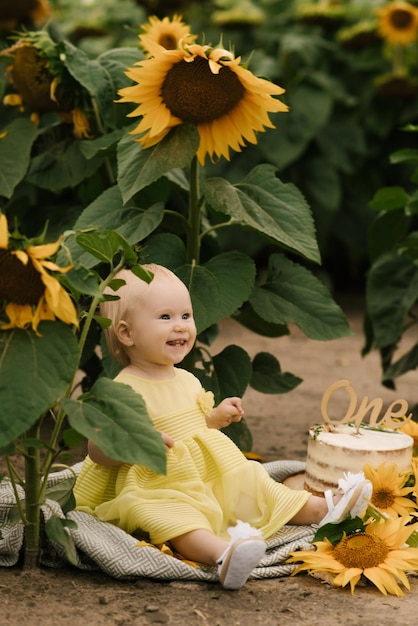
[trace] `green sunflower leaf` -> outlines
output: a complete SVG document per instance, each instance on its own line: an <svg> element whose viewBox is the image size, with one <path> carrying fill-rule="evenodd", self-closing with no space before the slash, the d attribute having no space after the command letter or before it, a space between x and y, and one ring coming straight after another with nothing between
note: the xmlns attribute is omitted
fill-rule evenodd
<svg viewBox="0 0 418 626"><path fill-rule="evenodd" d="M246 390L250 381L252 373L252 367L251 360L247 352L241 347L234 345L229 345L219 353L213 357L213 364L219 385L219 390L220 400L226 397L237 396L242 397Z"/></svg>
<svg viewBox="0 0 418 626"><path fill-rule="evenodd" d="M61 192L65 189L73 188L89 177L92 176L102 163L102 158L86 159L83 155L80 148L81 142L73 139L68 139L64 141L58 141L50 145L47 150L32 158L27 178L29 182L43 189L46 189L55 193Z"/></svg>
<svg viewBox="0 0 418 626"><path fill-rule="evenodd" d="M140 145L132 136L127 134L118 144L118 183L125 203L137 193L169 172L178 168L189 166L191 161L196 154L199 143L199 135L195 125L183 124L171 130L165 138L153 147L143 150Z"/></svg>
<svg viewBox="0 0 418 626"><path fill-rule="evenodd" d="M48 538L62 546L64 549L66 557L71 564L76 565L78 564L77 553L74 542L70 534L66 532L66 528L76 528L77 526L75 521L53 515L52 517L45 522L45 531Z"/></svg>
<svg viewBox="0 0 418 626"><path fill-rule="evenodd" d="M57 321L43 321L39 326L40 337L31 330L15 329L9 331L3 330L0 334L0 446L5 446L26 431L64 395L71 381L78 362L78 343L71 327Z"/></svg>
<svg viewBox="0 0 418 626"><path fill-rule="evenodd" d="M184 242L177 235L170 233L160 233L150 237L147 241L143 252L141 256L141 262L146 263L152 262L163 265L173 271L177 268L186 264L187 260L187 252Z"/></svg>
<svg viewBox="0 0 418 626"><path fill-rule="evenodd" d="M262 318L271 323L280 324L295 323L309 338L319 340L329 340L334 339L352 334L349 327L346 317L339 306L335 303L325 285L305 268L292 262L282 255L278 254L272 254L269 261L268 276L265 285L255 287L249 300L255 312Z"/></svg>
<svg viewBox="0 0 418 626"><path fill-rule="evenodd" d="M350 535L360 531L361 533L364 529L364 523L361 518L357 517L352 518L349 516L340 522L325 524L318 529L312 541L313 543L322 541L326 538L331 544L336 545L343 537L344 533Z"/></svg>
<svg viewBox="0 0 418 626"><path fill-rule="evenodd" d="M98 379L89 392L80 396L77 400L65 399L62 402L71 426L87 438L96 443L103 452L110 457L128 463L133 463L143 465L162 475L166 470L166 451L161 436L155 428L148 414L145 403L141 396L128 386L103 377Z"/></svg>
<svg viewBox="0 0 418 626"><path fill-rule="evenodd" d="M188 287L191 295L197 328L199 333L222 319L230 316L237 311L242 304L246 301L252 290L255 279L255 263L246 255L237 251L231 251L215 256L203 265L197 266L189 265L176 269L176 273Z"/></svg>
<svg viewBox="0 0 418 626"><path fill-rule="evenodd" d="M403 208L407 203L409 199L409 195L401 186L394 186L390 187L384 187L378 190L369 204L370 208L376 211L391 211Z"/></svg>
<svg viewBox="0 0 418 626"><path fill-rule="evenodd" d="M405 255L401 256L396 252L391 252L380 257L371 267L368 273L366 291L368 306L368 315L373 331L375 347L380 348L398 343L403 333L405 320L415 303L418 291L418 268L411 258Z"/></svg>
<svg viewBox="0 0 418 626"><path fill-rule="evenodd" d="M63 46L65 53L63 62L71 75L80 85L82 85L98 104L101 109L100 104L108 103L113 110L115 97L115 92L106 71L97 60L89 58L85 52L76 47L68 41L64 41Z"/></svg>
<svg viewBox="0 0 418 626"><path fill-rule="evenodd" d="M116 254L122 251L124 252L128 263L136 263L136 255L125 239L120 234L115 231L104 229L99 229L92 232L83 232L76 236L77 243L94 257L103 262L110 263Z"/></svg>
<svg viewBox="0 0 418 626"><path fill-rule="evenodd" d="M46 499L50 499L58 503L64 511L72 510L75 506L73 492L73 488L75 483L76 477L74 473L74 476L65 479L54 485L48 487L46 491Z"/></svg>
<svg viewBox="0 0 418 626"><path fill-rule="evenodd" d="M31 148L38 132L37 127L29 119L17 119L1 130L2 136L0 139L0 195L8 199L12 197L14 190L17 185L24 177L27 171L30 161Z"/></svg>
<svg viewBox="0 0 418 626"><path fill-rule="evenodd" d="M280 363L273 354L261 352L254 357L252 365L252 374L250 383L252 388L262 393L271 394L277 394L286 393L292 390L300 384L303 380L290 373L281 371Z"/></svg>
<svg viewBox="0 0 418 626"><path fill-rule="evenodd" d="M258 232L289 250L316 263L320 263L320 254L316 240L314 223L310 209L301 193L294 185L282 183L275 174L275 167L270 165L258 165L240 184L234 185L222 178L213 178L206 181L205 194L207 201L213 209L230 216L234 224L239 224Z"/></svg>

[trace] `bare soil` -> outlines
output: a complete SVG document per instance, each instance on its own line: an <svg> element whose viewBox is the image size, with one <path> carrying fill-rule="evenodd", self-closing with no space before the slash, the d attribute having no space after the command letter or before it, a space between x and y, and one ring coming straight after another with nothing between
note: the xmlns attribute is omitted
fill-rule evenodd
<svg viewBox="0 0 418 626"><path fill-rule="evenodd" d="M216 584L189 582L159 582L143 579L128 582L116 580L100 572L86 573L69 566L60 570L43 569L35 574L24 572L18 567L0 569L0 625L39 624L43 626L148 626L152 624L169 624L173 626L253 626L315 625L328 626L345 623L361 626L415 625L418 608L418 577L410 576L411 590L402 598L382 595L374 586L357 587L353 596L348 589L335 589L315 578L304 575L248 582L239 592L226 591ZM417 374L411 371L400 379L395 392L380 385L380 370L378 353L374 353L362 358L362 306L358 298L346 298L340 303L350 319L353 336L325 343L306 339L297 328L292 328L290 336L275 340L264 338L249 332L230 320L222 324L222 333L214 348L215 352L232 343L242 346L252 356L261 351L271 352L279 359L283 371L289 371L303 378L303 382L292 392L281 396L268 396L249 390L244 399L245 415L253 436L255 452L263 455L265 461L280 459L305 459L308 427L321 421L320 402L325 389L338 379L348 379L360 398L383 397L385 404L404 397L413 408L418 401ZM336 414L342 416L346 413L347 398L342 396L334 407ZM408 336L403 343L411 343L414 339Z"/></svg>

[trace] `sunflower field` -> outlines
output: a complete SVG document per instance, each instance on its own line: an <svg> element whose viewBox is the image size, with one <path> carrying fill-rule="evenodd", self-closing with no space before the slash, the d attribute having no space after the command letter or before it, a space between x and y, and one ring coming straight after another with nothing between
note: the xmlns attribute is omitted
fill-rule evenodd
<svg viewBox="0 0 418 626"><path fill-rule="evenodd" d="M253 332L269 337L284 336L295 323L307 337L323 342L351 334L344 314L333 298L334 291L364 290L367 306L365 351L380 349L384 383L392 386L396 377L418 365L418 350L414 349L393 364L392 356L406 324L415 323L414 308L418 296L416 196L418 152L413 141L418 127L418 2L372 0L217 0L202 3L185 0L2 0L0 14L0 454L6 458L12 480L25 490L26 503L18 512L28 526L27 562L36 562L39 545L39 503L45 499L45 477L63 458L64 451L85 437L97 442L110 441L113 457L164 472L165 454L140 397L112 381L118 367L108 355L102 335L107 323L97 312L105 290L121 267L128 266L143 280L152 279L141 265L150 261L170 267L190 288L199 340L183 366L194 372L218 401L229 395L242 396L249 385L264 394L287 393L301 382L297 374L282 371L277 359L264 351L253 358L235 344L214 355L210 350L222 319L232 317ZM244 421L228 427L227 433L244 452L251 452L251 434ZM132 437L131 421L141 419L147 438ZM11 461L17 453L25 459L25 476L21 476ZM52 434L46 443L40 435L46 419L53 422ZM71 508L71 487L61 499Z"/></svg>

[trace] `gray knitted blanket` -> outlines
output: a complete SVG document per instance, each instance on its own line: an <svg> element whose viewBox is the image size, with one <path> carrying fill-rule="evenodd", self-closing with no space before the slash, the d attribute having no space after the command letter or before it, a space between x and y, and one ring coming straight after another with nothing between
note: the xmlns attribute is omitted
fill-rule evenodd
<svg viewBox="0 0 418 626"><path fill-rule="evenodd" d="M53 515L76 521L76 528L66 529L74 548L77 567L84 570L101 570L118 579L131 579L142 577L163 580L184 580L217 581L217 569L201 565L196 566L159 550L154 546L140 542L135 537L112 525L101 521L89 514L74 510L64 514L58 503L47 499L41 510L46 521ZM294 570L295 565L285 564L290 552L311 547L310 543L314 535L314 529L308 526L285 526L268 540L266 555L251 575L250 579L270 578L288 575ZM15 502L15 498L9 480L5 479L0 482L0 566L12 566L17 564L21 553L24 537L24 530L21 522L11 523L9 515ZM297 461L276 461L264 464L265 469L276 480L280 482L287 477L304 471L304 463ZM46 538L41 561L43 566L62 567L68 564L63 547ZM50 474L48 481L50 486L54 486L73 475L69 469ZM72 468L77 474L82 464L78 464Z"/></svg>

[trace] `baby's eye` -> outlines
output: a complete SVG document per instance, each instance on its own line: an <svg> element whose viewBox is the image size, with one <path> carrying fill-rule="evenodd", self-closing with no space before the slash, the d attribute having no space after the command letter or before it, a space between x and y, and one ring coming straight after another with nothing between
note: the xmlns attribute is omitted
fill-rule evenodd
<svg viewBox="0 0 418 626"><path fill-rule="evenodd" d="M166 320L170 319L170 315L168 314L162 314L160 317L160 319Z"/></svg>
<svg viewBox="0 0 418 626"><path fill-rule="evenodd" d="M191 316L190 313L185 313L182 315L182 319L185 320L190 319Z"/></svg>

